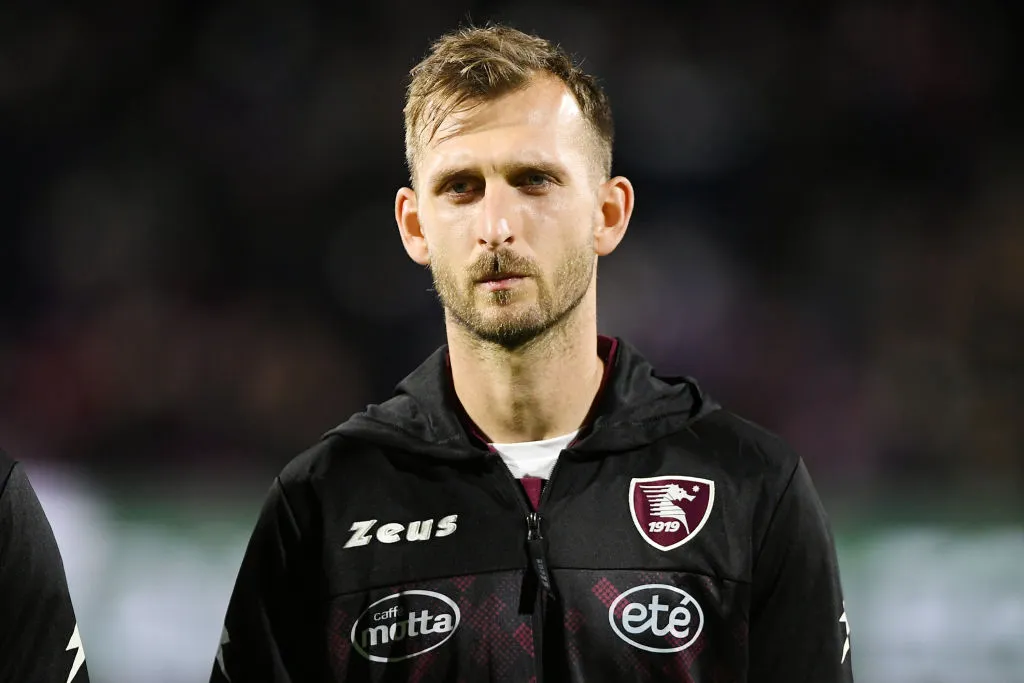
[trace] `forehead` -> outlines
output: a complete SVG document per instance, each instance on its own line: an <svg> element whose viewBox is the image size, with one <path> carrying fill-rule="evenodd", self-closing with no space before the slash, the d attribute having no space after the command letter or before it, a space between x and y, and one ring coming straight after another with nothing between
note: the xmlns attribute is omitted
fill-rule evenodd
<svg viewBox="0 0 1024 683"><path fill-rule="evenodd" d="M495 99L482 102L466 111L453 113L443 121L436 134L422 149L420 171L428 178L435 169L457 165L499 165L511 160L526 162L530 160L556 162L568 165L584 161L590 147L587 124L574 97L559 80L545 77L536 80L526 87Z"/></svg>

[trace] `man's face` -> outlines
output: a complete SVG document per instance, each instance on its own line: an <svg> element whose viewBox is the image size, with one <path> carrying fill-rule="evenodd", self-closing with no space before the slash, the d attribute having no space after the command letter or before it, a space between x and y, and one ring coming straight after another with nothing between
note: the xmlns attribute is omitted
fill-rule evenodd
<svg viewBox="0 0 1024 683"><path fill-rule="evenodd" d="M557 79L542 78L521 90L448 118L433 141L422 150L418 163L417 203L435 288L450 321L480 339L509 348L519 347L559 324L577 308L592 288L595 268L594 230L600 216L594 144L574 98Z"/></svg>

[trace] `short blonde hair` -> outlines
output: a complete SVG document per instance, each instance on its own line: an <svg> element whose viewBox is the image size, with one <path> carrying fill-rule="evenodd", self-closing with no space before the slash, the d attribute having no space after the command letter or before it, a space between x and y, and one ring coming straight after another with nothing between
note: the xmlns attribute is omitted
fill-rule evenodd
<svg viewBox="0 0 1024 683"><path fill-rule="evenodd" d="M442 123L453 112L469 109L476 103L493 99L527 86L537 76L546 74L559 78L572 94L595 137L601 171L606 179L610 173L613 137L613 118L608 98L594 77L583 72L567 53L558 46L542 38L505 26L492 24L485 27L468 27L446 34L434 42L425 58L411 70L404 111L406 159L411 178L415 183L415 162L423 146L433 139Z"/></svg>

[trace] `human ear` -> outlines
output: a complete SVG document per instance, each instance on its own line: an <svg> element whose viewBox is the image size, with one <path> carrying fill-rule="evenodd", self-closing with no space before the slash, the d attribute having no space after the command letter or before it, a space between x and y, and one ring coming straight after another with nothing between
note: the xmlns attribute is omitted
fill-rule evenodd
<svg viewBox="0 0 1024 683"><path fill-rule="evenodd" d="M631 182L623 176L616 176L604 182L599 189L600 209L594 236L594 248L598 256L608 255L618 246L625 234L634 207L634 191Z"/></svg>
<svg viewBox="0 0 1024 683"><path fill-rule="evenodd" d="M396 193L395 208L395 218L405 250L412 260L422 266L426 266L430 264L429 251L420 220L417 198L415 191L407 187L403 187Z"/></svg>

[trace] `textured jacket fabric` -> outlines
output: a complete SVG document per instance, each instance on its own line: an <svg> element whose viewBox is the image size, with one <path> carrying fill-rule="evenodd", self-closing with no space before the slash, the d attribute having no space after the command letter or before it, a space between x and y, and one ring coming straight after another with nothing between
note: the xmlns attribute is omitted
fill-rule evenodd
<svg viewBox="0 0 1024 683"><path fill-rule="evenodd" d="M600 339L607 375L586 426L560 457L535 510L503 462L469 426L452 389L445 348L440 349L399 385L393 398L350 418L285 467L270 489L237 577L211 678L212 682L506 681L682 681L698 683L848 683L853 680L840 577L828 521L804 463L779 438L717 406L688 378L661 378L637 351L619 339Z"/></svg>

